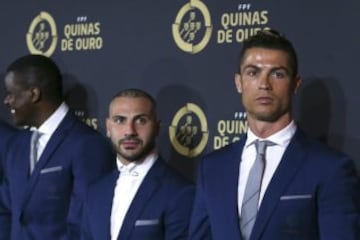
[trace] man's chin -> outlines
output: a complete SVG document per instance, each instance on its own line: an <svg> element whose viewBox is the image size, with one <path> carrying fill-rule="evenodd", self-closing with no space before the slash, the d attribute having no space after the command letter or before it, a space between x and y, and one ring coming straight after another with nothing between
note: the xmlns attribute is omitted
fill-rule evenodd
<svg viewBox="0 0 360 240"><path fill-rule="evenodd" d="M15 126L20 127L24 127L27 125L25 124L21 121L15 117L13 117L12 120Z"/></svg>
<svg viewBox="0 0 360 240"><path fill-rule="evenodd" d="M280 112L274 111L270 111L266 112L259 112L255 114L252 114L255 120L266 122L273 123L279 120L286 112L285 113L278 111Z"/></svg>
<svg viewBox="0 0 360 240"><path fill-rule="evenodd" d="M16 121L14 120L13 122L14 126L15 126L20 129L28 129L32 126L28 126L30 125L23 122Z"/></svg>
<svg viewBox="0 0 360 240"><path fill-rule="evenodd" d="M124 154L122 153L120 154L122 158L126 160L128 162L138 162L142 160L143 156L140 154Z"/></svg>

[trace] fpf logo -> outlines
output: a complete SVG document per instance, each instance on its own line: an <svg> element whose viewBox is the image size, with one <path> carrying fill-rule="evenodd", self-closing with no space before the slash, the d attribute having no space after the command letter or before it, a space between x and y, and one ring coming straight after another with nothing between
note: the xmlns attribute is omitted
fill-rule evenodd
<svg viewBox="0 0 360 240"><path fill-rule="evenodd" d="M169 135L172 145L177 152L182 155L188 157L195 157L202 153L206 146L208 141L209 135L208 127L206 118L204 112L195 104L191 103L187 103L184 107L180 108L174 116L170 127L169 128Z"/></svg>
<svg viewBox="0 0 360 240"><path fill-rule="evenodd" d="M191 54L195 54L203 50L207 45L211 37L213 27L212 26L210 14L205 4L199 0L190 0L190 2L186 4L181 8L177 14L175 21L172 25L172 32L174 40L178 47L182 50Z"/></svg>
<svg viewBox="0 0 360 240"><path fill-rule="evenodd" d="M56 48L58 38L57 33L57 29L56 24L53 18L49 13L45 12L40 12L40 14L35 17L31 23L27 34L26 35L26 40L27 46L31 54L41 54L50 57L54 52Z"/></svg>

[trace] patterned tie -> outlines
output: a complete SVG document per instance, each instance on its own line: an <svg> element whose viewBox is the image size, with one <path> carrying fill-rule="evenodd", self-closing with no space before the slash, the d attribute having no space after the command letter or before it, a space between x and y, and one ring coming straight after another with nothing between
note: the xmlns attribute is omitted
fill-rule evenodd
<svg viewBox="0 0 360 240"><path fill-rule="evenodd" d="M31 175L34 169L38 158L37 154L38 154L39 139L41 135L40 131L34 130L31 137L30 148L30 175Z"/></svg>
<svg viewBox="0 0 360 240"><path fill-rule="evenodd" d="M240 223L241 230L244 240L250 239L250 235L252 231L255 222L258 209L259 197L261 188L261 184L265 165L265 151L267 146L274 145L274 143L267 141L262 141L256 140L255 143L256 150L257 152L256 159L250 171L245 190L242 206L241 212Z"/></svg>

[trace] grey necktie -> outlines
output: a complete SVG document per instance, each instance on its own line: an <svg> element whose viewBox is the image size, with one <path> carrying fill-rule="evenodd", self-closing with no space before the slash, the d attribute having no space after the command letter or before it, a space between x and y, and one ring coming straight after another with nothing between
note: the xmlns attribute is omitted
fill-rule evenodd
<svg viewBox="0 0 360 240"><path fill-rule="evenodd" d="M37 163L38 155L37 157L39 143L39 139L41 135L40 131L34 130L31 137L30 148L30 175L31 175L35 167L36 161Z"/></svg>
<svg viewBox="0 0 360 240"><path fill-rule="evenodd" d="M241 230L244 240L249 240L255 222L258 209L259 197L261 188L261 184L264 170L265 166L265 151L267 146L274 145L274 143L267 141L262 141L256 140L255 143L257 153L256 155L256 159L250 171L246 186L242 205L240 221L240 226Z"/></svg>

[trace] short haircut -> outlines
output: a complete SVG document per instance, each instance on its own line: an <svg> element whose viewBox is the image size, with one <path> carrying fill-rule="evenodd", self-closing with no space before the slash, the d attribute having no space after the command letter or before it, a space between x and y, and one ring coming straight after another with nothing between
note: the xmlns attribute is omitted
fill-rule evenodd
<svg viewBox="0 0 360 240"><path fill-rule="evenodd" d="M151 102L153 110L152 108L152 110L156 115L156 109L157 105L155 99L148 93L140 89L134 88L128 88L130 89L126 89L122 90L115 94L113 98L111 99L113 100L116 98L121 97L140 98L140 97L148 99Z"/></svg>
<svg viewBox="0 0 360 240"><path fill-rule="evenodd" d="M281 34L275 30L269 29L265 29L267 30L262 30L258 32L254 35L250 37L243 42L243 47L240 53L238 65L238 73L242 73L240 68L242 64L247 50L251 48L263 48L270 49L281 50L287 53L291 72L294 78L298 73L298 64L297 55L295 50L291 42Z"/></svg>
<svg viewBox="0 0 360 240"><path fill-rule="evenodd" d="M62 100L62 76L60 71L58 67L54 61L49 58L42 55L35 55L29 54L19 58L9 65L7 69L7 73L12 72L17 75L21 76L19 84L20 84L24 87L32 87L32 86L40 88L42 96L47 99L57 101Z"/></svg>

